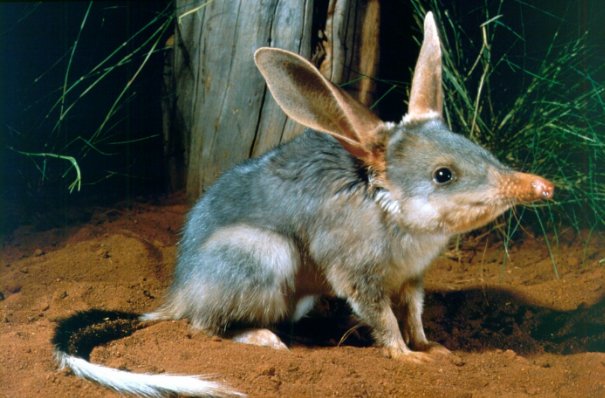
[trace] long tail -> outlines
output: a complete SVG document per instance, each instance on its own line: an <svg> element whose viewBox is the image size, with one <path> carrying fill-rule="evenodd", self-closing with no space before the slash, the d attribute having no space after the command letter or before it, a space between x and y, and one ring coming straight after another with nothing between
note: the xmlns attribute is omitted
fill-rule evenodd
<svg viewBox="0 0 605 398"><path fill-rule="evenodd" d="M123 328L124 317L131 318L127 321L134 325L139 323L133 314L119 313L93 310L85 313L81 313L60 322L53 340L55 347L55 358L61 368L69 368L76 376L90 380L123 394L130 394L145 397L156 398L176 395L191 397L244 397L245 395L219 383L203 379L196 376L188 376L165 374L134 373L91 363L80 356L87 357L94 346L86 340L94 329L97 343L114 339L119 333L122 337L141 327L137 325L117 333L117 328ZM113 321L108 319L108 314L122 319L122 326L110 325L104 329L105 335L99 339L99 328L90 328L91 320L105 323ZM78 355L71 355L74 351Z"/></svg>

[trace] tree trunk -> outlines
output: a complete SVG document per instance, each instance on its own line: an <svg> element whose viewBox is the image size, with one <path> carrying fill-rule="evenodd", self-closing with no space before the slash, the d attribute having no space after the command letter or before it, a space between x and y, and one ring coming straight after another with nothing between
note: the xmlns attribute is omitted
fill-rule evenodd
<svg viewBox="0 0 605 398"><path fill-rule="evenodd" d="M372 80L376 73L378 54L379 0L281 0L259 1L236 0L204 1L176 0L177 19L173 50L166 69L167 79L165 86L175 94L165 96L164 105L165 154L169 159L170 187L179 188L185 180L189 199L196 199L222 172L245 159L261 154L301 133L303 127L289 120L273 100L253 62L254 50L264 46L278 47L296 52L313 61L329 79L337 83L352 82L344 87L368 105L371 100ZM186 180L179 176L179 167L186 170Z"/></svg>

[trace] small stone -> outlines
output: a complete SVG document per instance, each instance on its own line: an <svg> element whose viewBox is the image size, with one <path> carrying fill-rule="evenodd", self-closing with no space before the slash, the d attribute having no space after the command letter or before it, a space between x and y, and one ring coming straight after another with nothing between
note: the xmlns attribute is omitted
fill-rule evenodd
<svg viewBox="0 0 605 398"><path fill-rule="evenodd" d="M42 249L38 248L34 251L34 256L38 257L44 255L45 253Z"/></svg>
<svg viewBox="0 0 605 398"><path fill-rule="evenodd" d="M94 253L98 256L102 258L107 258L111 257L111 256L108 250L104 248L100 248Z"/></svg>

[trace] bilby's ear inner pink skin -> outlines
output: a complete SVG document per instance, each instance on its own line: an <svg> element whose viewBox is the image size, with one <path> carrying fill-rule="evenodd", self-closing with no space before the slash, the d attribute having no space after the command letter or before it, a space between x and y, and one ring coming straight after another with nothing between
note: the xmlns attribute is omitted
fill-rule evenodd
<svg viewBox="0 0 605 398"><path fill-rule="evenodd" d="M273 96L284 112L294 120L312 129L332 135L354 156L375 170L384 170L384 136L385 124L374 113L324 77L310 62L296 54L284 50L268 48L261 48L255 52L255 62L265 78Z"/></svg>

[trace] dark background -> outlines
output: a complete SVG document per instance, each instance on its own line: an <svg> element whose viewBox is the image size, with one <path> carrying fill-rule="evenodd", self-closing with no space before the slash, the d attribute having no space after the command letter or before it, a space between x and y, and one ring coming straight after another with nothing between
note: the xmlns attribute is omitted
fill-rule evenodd
<svg viewBox="0 0 605 398"><path fill-rule="evenodd" d="M161 98L165 50L158 50L151 57L125 96L125 100L111 121L102 141L93 149L77 137L88 138L101 123L111 105L140 65L147 53L135 53L149 33L121 48L122 44L155 19L163 20L162 12L173 7L170 2L156 0L141 2L107 1L93 3L73 58L69 75L70 83L85 74L116 49L121 49L116 61L126 54L135 52L131 61L115 69L78 102L58 129L54 129L59 113L53 106L60 97L72 48L89 5L85 2L0 2L0 175L0 227L7 229L29 222L49 223L46 215L67 208L94 204L105 205L141 197L158 197L166 192L166 178L162 147ZM501 51L512 52L517 63L530 70L538 65L557 31L563 44L590 30L588 41L596 56L587 60L587 67L596 67L604 61L605 29L603 25L605 5L600 0L556 1L508 1L502 8L503 21L512 31L501 30L492 46L496 58ZM381 53L379 96L397 82L397 88L381 102L378 112L385 120L399 120L404 112L410 73L417 56L418 46L414 39L419 33L413 23L411 6L404 0L382 2ZM451 14L475 44L481 41L478 25L485 21L485 5L494 6L498 1L443 1L441 6ZM502 93L502 107L511 102L524 83L525 75L510 69L503 71L494 90ZM67 188L75 175L64 160L25 156L15 151L57 153L76 157L82 170L83 185L80 191L70 193ZM82 91L68 94L66 101L69 105ZM70 222L66 216L59 216L50 223ZM170 29L162 39L163 43L172 34Z"/></svg>

